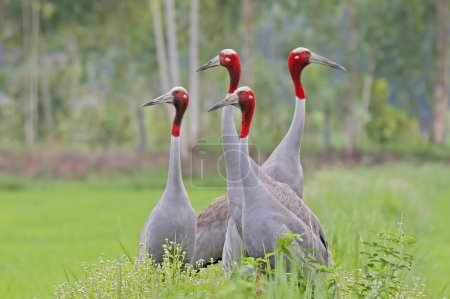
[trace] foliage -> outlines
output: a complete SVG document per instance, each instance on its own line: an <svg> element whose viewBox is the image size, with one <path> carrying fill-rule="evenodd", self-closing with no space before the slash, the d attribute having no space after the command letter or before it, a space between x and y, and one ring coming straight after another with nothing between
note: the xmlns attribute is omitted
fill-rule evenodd
<svg viewBox="0 0 450 299"><path fill-rule="evenodd" d="M366 125L366 130L369 137L375 141L382 143L390 142L394 141L398 142L413 143L417 143L420 139L417 120L409 115L403 110L393 106L388 103L389 91L389 87L386 81L387 80L379 79L375 81L373 100L370 106L369 110L371 114L371 120Z"/></svg>
<svg viewBox="0 0 450 299"><path fill-rule="evenodd" d="M293 262L287 269L284 261L291 258L287 248L301 236L290 233L279 239L277 253L269 253L263 258L257 259L247 258L237 265L230 281L217 266L210 266L197 272L192 265L183 265L184 256L181 246L170 244L164 245L165 253L164 261L159 265L155 265L151 258L145 258L141 261L124 256L115 261L100 259L98 265L84 266L85 278L71 283L67 282L56 287L56 298L130 298L134 297L193 298L203 298L213 296L217 298L227 298L231 295L235 298L254 298L258 297L271 298L314 298L318 296L322 298L402 298L425 298L425 286L418 277L413 283L406 280L406 274L410 271L413 259L407 251L412 243L412 238L405 235L401 229L396 232L377 233L377 240L372 242L364 242L367 251L362 252L361 258L367 258L362 267L347 273L341 268L329 268L322 266L311 267L307 272ZM270 260L274 255L276 264L275 269L270 269Z"/></svg>
<svg viewBox="0 0 450 299"><path fill-rule="evenodd" d="M409 246L415 243L413 238L405 234L400 226L398 232L386 232L376 233L376 241L364 242L365 250L360 253L365 257L365 263L361 269L357 269L344 275L345 286L341 293L348 295L354 295L360 298L425 298L425 286L420 277L417 277L410 283L405 282L406 276L411 269L413 264L413 256L408 252Z"/></svg>

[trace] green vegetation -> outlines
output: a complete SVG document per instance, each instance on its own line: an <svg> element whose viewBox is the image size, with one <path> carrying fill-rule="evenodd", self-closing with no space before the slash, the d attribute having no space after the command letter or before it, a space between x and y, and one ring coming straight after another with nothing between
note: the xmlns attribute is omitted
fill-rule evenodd
<svg viewBox="0 0 450 299"><path fill-rule="evenodd" d="M1 269L0 294L4 298L49 297L54 293L54 286L68 281L72 284L78 280L84 280L96 268L105 269L120 260L127 274L133 262L120 257L125 254L132 256L137 254L138 236L148 214L164 188L166 171L160 173L119 175L103 177L92 177L84 181L64 181L40 179L36 181L2 176L0 180L0 239L2 243L0 250ZM381 249L372 243L385 244L377 240L377 232L397 231L399 221L403 223L403 230L417 240L410 253L415 257L410 270L399 269L400 277L413 289L416 276L423 278L417 286L419 292L421 283L426 284L427 297L442 297L449 294L447 287L450 281L450 232L447 224L450 205L449 167L443 164L426 163L408 165L398 164L393 166L344 168L336 167L306 173L305 199L316 212L325 228L336 265L339 279L344 279L343 274L358 269L366 271L375 250ZM252 290L254 285L251 279L228 282L222 275L220 268L213 267L194 279L204 279L197 287L205 291L212 290L217 297L248 287ZM185 180L192 203L198 212L224 192L224 188L194 189L185 175ZM374 261L373 266L377 272L387 276L389 272L380 272L381 263ZM219 179L212 176L206 184L221 183ZM386 271L404 263L385 264ZM358 278L365 284L370 284L370 277ZM282 285L282 281L268 280L268 284L276 283ZM378 236L386 241L392 236ZM195 180L195 186L203 182ZM99 265L99 257L105 262Z"/></svg>
<svg viewBox="0 0 450 299"><path fill-rule="evenodd" d="M397 141L401 141L408 144L413 144L418 142L421 138L418 128L418 123L416 119L409 115L403 110L388 103L389 91L389 87L387 81L380 79L375 81L374 94L369 110L371 114L371 121L367 123L366 128L368 137L379 143L383 143Z"/></svg>
<svg viewBox="0 0 450 299"><path fill-rule="evenodd" d="M401 228L396 233L379 233L376 242L364 242L365 247L361 257L367 256L362 268L346 272L339 266L329 268L318 264L314 260L303 259L304 263L309 265L310 271L306 271L295 263L287 265L284 261L296 259L289 250L290 244L302 236L289 233L279 240L277 252L267 254L264 258L246 258L235 267L230 280L221 270L219 265L213 266L197 271L190 265L183 266L184 255L181 247L170 244L165 245L166 256L161 265L155 266L153 260L147 258L141 261L124 256L114 261L100 259L98 265L84 266L86 279L82 281L66 282L56 287L56 297L61 298L111 297L124 298L230 298L322 298L425 298L425 286L419 278L407 279L412 262L412 256L406 252L413 239L405 235ZM271 268L270 258L274 258L276 264L275 268Z"/></svg>

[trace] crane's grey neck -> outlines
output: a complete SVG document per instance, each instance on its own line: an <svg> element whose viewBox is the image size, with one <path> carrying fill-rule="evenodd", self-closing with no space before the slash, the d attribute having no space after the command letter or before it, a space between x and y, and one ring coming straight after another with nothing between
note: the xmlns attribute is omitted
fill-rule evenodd
<svg viewBox="0 0 450 299"><path fill-rule="evenodd" d="M234 141L234 143L238 143L239 142L234 121L234 116L233 107L231 106L226 106L223 108L222 117L221 128L222 142L224 138L229 139ZM229 93L228 92L227 97L231 94Z"/></svg>
<svg viewBox="0 0 450 299"><path fill-rule="evenodd" d="M240 144L241 158L239 162L243 189L244 189L246 194L245 199L247 202L248 198L247 193L250 192L250 193L255 192L256 188L260 186L259 180L254 172L253 168L251 167L251 163L249 154L248 143L248 137L240 139Z"/></svg>
<svg viewBox="0 0 450 299"><path fill-rule="evenodd" d="M174 189L184 189L184 186L182 178L180 158L180 137L171 136L170 153L169 163L168 178L166 190L169 188Z"/></svg>
<svg viewBox="0 0 450 299"><path fill-rule="evenodd" d="M299 153L301 145L304 130L305 118L305 107L306 99L300 99L296 97L295 111L294 116L289 129L285 136L281 142L287 146L286 149L289 149L290 152L285 154L297 156Z"/></svg>
<svg viewBox="0 0 450 299"><path fill-rule="evenodd" d="M243 193L239 165L239 138L238 138L234 122L233 111L233 107L229 106L224 106L222 114L222 119L221 130L224 158L227 174L227 190L228 198L231 204L236 203L240 206L240 199Z"/></svg>

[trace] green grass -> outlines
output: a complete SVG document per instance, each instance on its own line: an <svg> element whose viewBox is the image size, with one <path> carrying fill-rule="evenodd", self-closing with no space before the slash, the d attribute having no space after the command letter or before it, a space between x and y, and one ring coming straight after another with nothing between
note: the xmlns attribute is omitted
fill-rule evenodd
<svg viewBox="0 0 450 299"><path fill-rule="evenodd" d="M53 297L55 285L66 281L66 275L71 280L84 278L85 274L81 265L84 261L87 265L97 263L100 256L111 260L119 258L124 252L121 243L132 256L136 254L139 233L151 209L158 199L164 187L166 171L159 173L121 175L91 178L85 181L65 181L45 179L31 180L0 176L0 264L0 298ZM450 293L450 288L445 288L450 282L450 228L447 223L450 212L450 167L441 164L429 163L413 165L404 164L370 168L363 167L351 168L332 167L306 173L305 199L320 218L329 239L334 259L345 270L349 271L360 266L361 239L366 240L372 239L375 232L395 229L403 218L403 229L418 240L413 249L415 260L411 274L422 277L428 287L427 291L430 297L442 297ZM187 190L197 213L225 190L219 188L195 188L186 180ZM220 180L212 176L205 182L196 180L194 184L221 185Z"/></svg>

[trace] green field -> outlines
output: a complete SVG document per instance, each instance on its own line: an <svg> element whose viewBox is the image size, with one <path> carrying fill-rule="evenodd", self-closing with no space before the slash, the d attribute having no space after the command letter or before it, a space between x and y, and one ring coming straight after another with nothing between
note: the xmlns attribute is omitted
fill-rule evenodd
<svg viewBox="0 0 450 299"><path fill-rule="evenodd" d="M129 253L135 255L140 231L151 209L158 199L164 187L166 171L160 173L121 175L106 177L92 177L84 181L62 181L43 178L34 180L0 176L0 264L0 298L54 297L54 285L66 281L66 277L83 279L82 262L90 264L98 261L99 255L113 260L124 253L121 242ZM415 259L411 275L417 275L425 279L429 296L435 298L450 294L450 288L445 288L450 282L450 228L447 223L450 212L450 168L442 164L423 163L388 166L345 168L339 166L306 172L305 199L320 218L328 236L335 261L341 263L344 268L351 269L354 263L354 247L359 238L370 239L375 231L394 229L401 220L404 230L418 240L413 250ZM189 181L185 180L192 203L198 213L214 199L225 191L221 188L206 189L192 186ZM207 183L195 180L195 184L224 185L218 178L212 177Z"/></svg>

